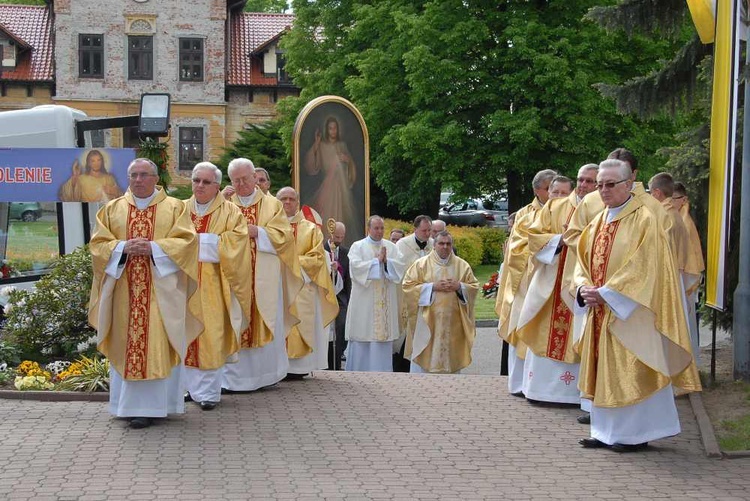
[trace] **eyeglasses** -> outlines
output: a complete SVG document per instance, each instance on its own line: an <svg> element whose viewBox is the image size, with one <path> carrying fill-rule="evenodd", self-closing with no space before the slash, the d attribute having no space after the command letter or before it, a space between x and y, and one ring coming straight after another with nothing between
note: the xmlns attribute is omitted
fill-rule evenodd
<svg viewBox="0 0 750 501"><path fill-rule="evenodd" d="M215 183L215 181L208 180L196 178L193 178L192 181L195 184L208 186Z"/></svg>
<svg viewBox="0 0 750 501"><path fill-rule="evenodd" d="M610 182L598 183L597 182L596 187L598 190L602 190L603 188L612 189L617 185L619 184L631 180L628 178L615 182Z"/></svg>
<svg viewBox="0 0 750 501"><path fill-rule="evenodd" d="M155 177L156 175L152 173L132 173L128 175L131 180L142 179L150 177Z"/></svg>
<svg viewBox="0 0 750 501"><path fill-rule="evenodd" d="M576 181L580 184L584 184L584 183L588 184L592 184L596 183L596 179L578 177Z"/></svg>

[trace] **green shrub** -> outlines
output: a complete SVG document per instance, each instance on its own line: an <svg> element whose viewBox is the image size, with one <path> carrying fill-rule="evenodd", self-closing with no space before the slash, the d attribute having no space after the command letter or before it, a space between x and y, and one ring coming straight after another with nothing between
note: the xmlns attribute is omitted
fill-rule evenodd
<svg viewBox="0 0 750 501"><path fill-rule="evenodd" d="M457 254L463 259L473 268L482 264L482 258L484 251L482 241L475 228L450 226L446 228L453 237L454 247Z"/></svg>
<svg viewBox="0 0 750 501"><path fill-rule="evenodd" d="M38 361L43 361L59 358L71 359L88 350L96 332L88 325L87 313L92 277L91 259L87 245L77 249L72 253L58 258L51 266L51 272L39 280L32 291L15 289L9 293L3 337L20 351L21 358Z"/></svg>
<svg viewBox="0 0 750 501"><path fill-rule="evenodd" d="M473 229L481 238L483 247L482 264L489 264L499 266L503 259L503 249L507 236L507 231L503 229L497 228L482 227Z"/></svg>

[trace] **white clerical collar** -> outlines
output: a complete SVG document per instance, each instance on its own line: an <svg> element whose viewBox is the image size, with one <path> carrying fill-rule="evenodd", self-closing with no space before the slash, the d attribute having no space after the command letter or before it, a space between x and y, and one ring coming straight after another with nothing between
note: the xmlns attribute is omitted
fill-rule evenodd
<svg viewBox="0 0 750 501"><path fill-rule="evenodd" d="M583 197L579 197L576 193L576 203L579 204L580 204L583 199Z"/></svg>
<svg viewBox="0 0 750 501"><path fill-rule="evenodd" d="M256 187L254 192L250 195L245 197L237 195L241 204L246 207L254 204L262 193L263 192Z"/></svg>
<svg viewBox="0 0 750 501"><path fill-rule="evenodd" d="M451 256L450 255L446 258L444 259L439 256L440 255L436 253L437 255L437 259L440 265L447 265L449 260Z"/></svg>
<svg viewBox="0 0 750 501"><path fill-rule="evenodd" d="M607 224L611 222L625 207L630 201L634 197L630 196L624 203L619 206L613 208L609 208L606 222Z"/></svg>
<svg viewBox="0 0 750 501"><path fill-rule="evenodd" d="M378 246L382 245L382 239L377 241L373 239L368 235L365 239L366 240L372 245L378 245Z"/></svg>
<svg viewBox="0 0 750 501"><path fill-rule="evenodd" d="M144 210L150 203L157 194L157 189L148 197L144 198L140 198L133 195L133 198L135 202L136 206L139 210Z"/></svg>
<svg viewBox="0 0 750 501"><path fill-rule="evenodd" d="M214 196L214 199L213 199L208 202L204 204L199 203L197 200L198 199L194 200L195 204L195 210L196 214L200 216L204 216L209 208L213 202L215 198Z"/></svg>

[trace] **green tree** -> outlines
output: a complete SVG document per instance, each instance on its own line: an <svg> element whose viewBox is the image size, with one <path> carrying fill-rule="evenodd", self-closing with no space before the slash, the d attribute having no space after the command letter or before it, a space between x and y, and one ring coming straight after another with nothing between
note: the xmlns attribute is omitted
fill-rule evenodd
<svg viewBox="0 0 750 501"><path fill-rule="evenodd" d="M288 4L287 0L248 0L243 10L247 12L285 13L288 9Z"/></svg>
<svg viewBox="0 0 750 501"><path fill-rule="evenodd" d="M598 82L617 83L650 70L657 60L672 49L668 42L635 37L626 43L624 36L608 33L582 18L594 1L538 1L440 0L426 1L384 0L377 2L349 0L294 1L295 26L282 42L287 52L287 68L303 91L299 99L283 102L285 143L289 145L289 125L302 105L318 95L333 93L350 99L363 113L370 133L371 169L375 181L403 214L428 210L434 215L442 185L466 196L495 191L508 185L511 210L529 201L530 177L542 168L554 168L571 175L581 164L599 160L618 145L635 149L646 167L657 163L656 149L669 144L674 130L668 119L649 123L615 113L615 107L591 86Z"/></svg>

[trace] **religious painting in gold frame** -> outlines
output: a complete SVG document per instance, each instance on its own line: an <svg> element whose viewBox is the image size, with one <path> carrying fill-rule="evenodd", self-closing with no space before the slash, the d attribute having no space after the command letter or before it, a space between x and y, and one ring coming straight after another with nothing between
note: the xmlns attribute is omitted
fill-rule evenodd
<svg viewBox="0 0 750 501"><path fill-rule="evenodd" d="M352 103L338 96L322 96L309 102L298 115L293 132L293 169L292 176L294 187L300 195L300 204L310 206L318 212L324 221L332 218L345 224L347 229L345 243L347 247L366 235L366 222L369 215L369 140L367 128L362 115Z"/></svg>

